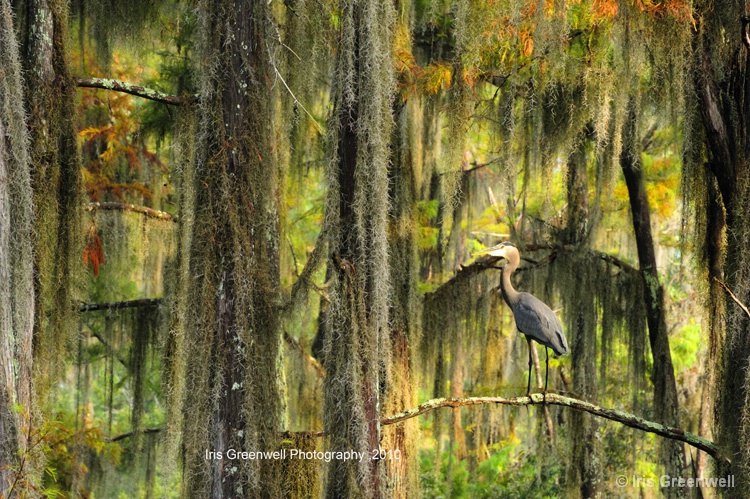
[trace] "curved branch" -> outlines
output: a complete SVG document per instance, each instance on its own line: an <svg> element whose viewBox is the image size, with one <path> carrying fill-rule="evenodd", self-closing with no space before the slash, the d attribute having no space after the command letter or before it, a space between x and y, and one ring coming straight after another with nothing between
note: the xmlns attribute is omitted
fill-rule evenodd
<svg viewBox="0 0 750 499"><path fill-rule="evenodd" d="M525 396L507 398L499 397L441 398L430 400L416 407L388 417L381 419L381 424L386 425L398 423L442 407L459 407L483 404L498 404L516 406L527 406L533 404L544 403L568 407L614 421L639 430L656 434L665 438L681 441L707 453L717 460L726 463L731 463L730 459L724 456L716 444L701 437L678 428L671 427L647 420L627 412L605 408L584 401L555 394L547 394L535 393L529 397Z"/></svg>
<svg viewBox="0 0 750 499"><path fill-rule="evenodd" d="M187 103L192 103L198 100L197 96L180 96L172 95L156 90L131 84L123 81L103 78L85 78L77 77L75 80L76 86L84 88L93 88L117 91L171 105L181 105Z"/></svg>
<svg viewBox="0 0 750 499"><path fill-rule="evenodd" d="M177 222L179 221L178 217L169 213L142 206L124 203L110 202L91 202L84 207L84 211L110 210L125 211L129 211L142 214L150 218L168 221Z"/></svg>

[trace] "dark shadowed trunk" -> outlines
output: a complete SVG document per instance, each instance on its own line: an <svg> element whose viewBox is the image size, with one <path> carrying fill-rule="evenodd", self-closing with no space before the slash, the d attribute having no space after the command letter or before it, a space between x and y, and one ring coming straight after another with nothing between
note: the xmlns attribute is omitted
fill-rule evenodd
<svg viewBox="0 0 750 499"><path fill-rule="evenodd" d="M575 341L572 351L573 379L574 392L586 400L596 403L597 397L597 342L596 305L594 301L581 295L573 297L572 307L567 313L571 315L568 324L574 329L569 331L569 337ZM579 133L579 138L568 158L567 199L567 225L564 242L583 248L586 244L589 224L588 195L588 169L587 150L591 137L590 129ZM573 454L573 483L580 483L579 494L583 498L597 497L602 473L601 458L598 454L596 434L598 430L598 420L589 414L575 413L571 415L571 427L574 433L572 444ZM587 287L579 274L576 278L578 283L572 287L575 291L569 294L576 295Z"/></svg>
<svg viewBox="0 0 750 499"><path fill-rule="evenodd" d="M630 96L624 129L623 146L620 162L627 186L643 285L650 344L653 358L653 375L655 416L657 421L672 426L679 426L677 390L664 312L664 290L659 281L654 243L652 233L649 208L640 160L640 140L638 136L638 105L635 97ZM683 476L685 465L684 445L676 442L662 442L662 459L669 476ZM668 495L685 493L675 488L665 490Z"/></svg>
<svg viewBox="0 0 750 499"><path fill-rule="evenodd" d="M723 278L739 302L747 304L750 299L750 234L747 229L750 224L750 171L749 165L750 139L750 38L747 30L750 19L746 15L746 7L741 2L727 2L715 7L710 2L699 2L695 8L704 16L695 39L694 82L708 153L705 168L712 185L707 189L708 202L704 251L709 260L708 278L711 291L708 307L712 316L710 358L720 366L717 372L712 374L717 395L715 417L717 436L727 455L734 456L731 467L720 472L733 473L737 478L736 494L746 496L750 491L750 455L747 451L750 441L750 399L748 389L748 360L750 356L750 322L744 311L736 304L726 298L725 290L717 280Z"/></svg>

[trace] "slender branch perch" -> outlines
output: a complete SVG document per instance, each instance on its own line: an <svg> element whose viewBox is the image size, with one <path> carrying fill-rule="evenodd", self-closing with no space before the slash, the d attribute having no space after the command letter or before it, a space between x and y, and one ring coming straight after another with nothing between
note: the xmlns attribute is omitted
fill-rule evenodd
<svg viewBox="0 0 750 499"><path fill-rule="evenodd" d="M142 206L124 203L110 202L92 202L85 205L84 211L94 212L98 210L104 210L129 211L142 214L150 218L174 222L178 222L179 220L175 215L165 212Z"/></svg>
<svg viewBox="0 0 750 499"><path fill-rule="evenodd" d="M517 406L526 406L534 403L538 404L543 403L545 399L547 404L563 406L590 413L597 416L614 421L639 430L656 434L666 438L681 441L705 452L718 461L731 463L730 459L722 455L720 450L714 443L703 438L678 428L674 428L650 421L629 413L617 410L604 408L584 401L555 394L547 394L545 398L541 393L534 393L530 397L524 396L507 398L499 397L444 398L432 399L415 408L381 419L381 424L386 425L398 423L442 407L459 407L483 404L497 404Z"/></svg>
<svg viewBox="0 0 750 499"><path fill-rule="evenodd" d="M113 310L127 308L154 306L160 306L163 302L163 298L154 298L152 299L141 299L117 302L99 303L82 303L79 307L79 312L84 312L104 310Z"/></svg>
<svg viewBox="0 0 750 499"><path fill-rule="evenodd" d="M116 442L133 436L134 432L130 431L116 436L111 438L107 439L107 441L112 442ZM158 433L163 430L160 428L145 428L142 433L147 434Z"/></svg>
<svg viewBox="0 0 750 499"><path fill-rule="evenodd" d="M75 79L76 86L84 88L93 88L117 91L171 105L180 105L186 103L197 102L197 96L179 96L167 94L157 90L135 85L119 80L100 78L83 78L79 77Z"/></svg>

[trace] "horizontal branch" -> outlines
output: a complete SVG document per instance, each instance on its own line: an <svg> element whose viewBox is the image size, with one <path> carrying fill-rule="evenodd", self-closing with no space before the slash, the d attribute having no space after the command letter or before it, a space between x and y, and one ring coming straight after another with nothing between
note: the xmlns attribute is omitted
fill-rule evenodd
<svg viewBox="0 0 750 499"><path fill-rule="evenodd" d="M84 312L104 310L114 310L126 308L160 306L163 302L163 298L154 298L150 299L141 299L117 302L97 303L82 303L79 307L79 312Z"/></svg>
<svg viewBox="0 0 750 499"><path fill-rule="evenodd" d="M85 78L78 77L74 80L78 87L103 89L121 92L170 105L178 105L195 102L197 101L197 96L180 96L172 95L156 90L132 84L118 80L102 78Z"/></svg>
<svg viewBox="0 0 750 499"><path fill-rule="evenodd" d="M107 439L107 441L112 442L116 442L133 436L134 432L130 431L116 436L111 438ZM145 428L142 433L145 434L149 434L158 433L163 430L160 428Z"/></svg>
<svg viewBox="0 0 750 499"><path fill-rule="evenodd" d="M128 211L142 214L150 218L174 222L179 222L178 217L169 213L142 206L125 203L109 202L92 202L85 205L84 210L92 212L99 210L118 211Z"/></svg>
<svg viewBox="0 0 750 499"><path fill-rule="evenodd" d="M439 398L430 400L414 408L389 416L381 418L380 423L384 426L399 423L443 407L457 408L466 406L486 404L494 404L516 406L526 406L538 404L556 405L567 407L620 423L632 428L670 439L680 441L707 453L716 460L731 465L731 460L723 455L716 444L699 436L678 428L671 427L647 420L633 414L613 409L604 408L585 401L550 393L544 395L540 393L536 393L529 396L523 396L507 398L501 397ZM284 431L280 433L281 438L290 438L296 435L319 437L327 436L325 431ZM133 431L114 437L109 441L117 441L133 436ZM147 428L143 433L153 433L161 431L161 428Z"/></svg>
<svg viewBox="0 0 750 499"><path fill-rule="evenodd" d="M548 404L568 407L614 421L639 430L656 434L663 437L683 442L705 452L718 461L726 463L731 462L727 457L723 456L716 444L701 437L678 428L671 427L647 420L627 412L605 408L584 401L555 394L548 394L544 397L540 392L530 396L524 396L507 398L501 397L443 398L429 400L415 408L381 419L381 424L386 425L398 423L442 407L449 407L453 408L481 404L498 404L516 406L526 406L545 402Z"/></svg>

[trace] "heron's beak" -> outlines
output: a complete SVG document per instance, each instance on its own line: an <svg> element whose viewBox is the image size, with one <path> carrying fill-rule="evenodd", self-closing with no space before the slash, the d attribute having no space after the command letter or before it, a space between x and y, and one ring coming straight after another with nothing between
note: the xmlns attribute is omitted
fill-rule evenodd
<svg viewBox="0 0 750 499"><path fill-rule="evenodd" d="M486 248L477 252L472 253L472 257L474 257L484 255L489 253L499 248L497 247L499 246L494 246L492 247Z"/></svg>

